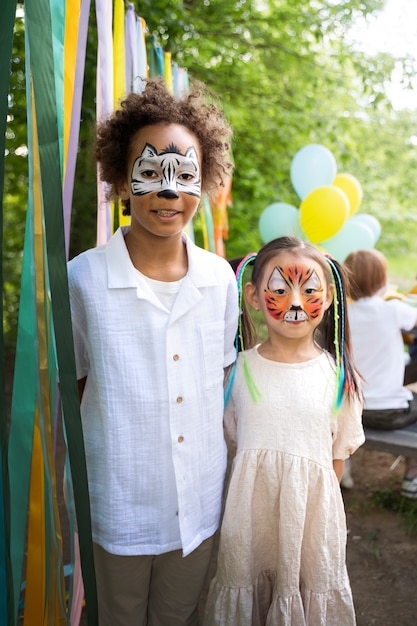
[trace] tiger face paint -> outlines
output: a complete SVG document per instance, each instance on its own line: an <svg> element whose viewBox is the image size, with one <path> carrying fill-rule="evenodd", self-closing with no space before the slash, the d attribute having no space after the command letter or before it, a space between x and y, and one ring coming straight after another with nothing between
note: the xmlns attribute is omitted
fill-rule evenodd
<svg viewBox="0 0 417 626"><path fill-rule="evenodd" d="M133 195L141 196L155 192L159 198L174 199L178 198L180 192L197 197L201 197L201 182L199 161L196 149L191 145L183 155L175 144L171 144L159 153L152 144L146 143L141 155L134 161L131 176L131 191Z"/></svg>
<svg viewBox="0 0 417 626"><path fill-rule="evenodd" d="M297 323L315 319L321 315L325 308L325 291L316 270L304 264L295 264L286 266L275 266L269 278L264 294L267 312L276 320L283 320L287 322Z"/></svg>

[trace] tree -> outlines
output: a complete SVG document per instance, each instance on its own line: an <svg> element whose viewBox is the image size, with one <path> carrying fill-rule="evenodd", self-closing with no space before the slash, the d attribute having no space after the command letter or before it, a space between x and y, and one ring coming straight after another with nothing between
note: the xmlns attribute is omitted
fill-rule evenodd
<svg viewBox="0 0 417 626"><path fill-rule="evenodd" d="M263 209L272 202L283 201L298 206L299 200L290 182L290 162L298 149L309 143L320 143L332 150L340 170L357 176L365 191L361 210L375 215L382 223L381 249L391 254L401 245L410 250L417 234L413 212L417 196L408 181L410 169L415 167L415 147L410 139L413 120L409 112L394 112L386 94L387 79L400 62L406 81L415 69L412 59L396 60L385 54L370 57L354 49L349 41L349 29L354 21L382 9L383 0L206 0L141 0L135 7L146 20L148 30L182 67L186 67L191 78L205 81L215 100L221 104L234 129L233 152L235 167L233 182L233 206L229 212L230 234L226 249L230 258L259 247L258 219ZM6 333L12 333L17 314L18 280L26 199L26 158L19 155L19 147L25 145L25 87L23 23L17 21L13 57L6 165L5 230L8 234L5 255ZM79 147L73 204L71 256L95 243L96 185L92 153L95 116L95 75L97 40L94 11L90 16ZM196 234L198 243L202 241L197 219Z"/></svg>

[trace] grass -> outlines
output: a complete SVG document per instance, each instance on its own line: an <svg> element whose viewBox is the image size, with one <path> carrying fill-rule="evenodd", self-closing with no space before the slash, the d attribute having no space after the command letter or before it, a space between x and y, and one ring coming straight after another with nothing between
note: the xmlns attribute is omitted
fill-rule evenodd
<svg viewBox="0 0 417 626"><path fill-rule="evenodd" d="M400 291L407 291L417 284L417 253L412 253L408 252L403 255L393 256L388 258L389 281L391 286L395 287Z"/></svg>
<svg viewBox="0 0 417 626"><path fill-rule="evenodd" d="M399 514L403 520L405 526L410 534L417 535L417 501L407 499L401 496L399 492L388 489L381 489L374 493L371 499L372 504L378 508L386 510L390 510Z"/></svg>

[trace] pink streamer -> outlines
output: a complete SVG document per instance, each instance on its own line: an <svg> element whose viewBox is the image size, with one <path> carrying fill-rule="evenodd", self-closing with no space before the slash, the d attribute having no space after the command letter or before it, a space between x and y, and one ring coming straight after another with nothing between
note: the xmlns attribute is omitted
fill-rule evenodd
<svg viewBox="0 0 417 626"><path fill-rule="evenodd" d="M80 553L79 548L78 533L74 531L74 561L73 584L73 595L70 616L70 622L71 626L79 626L81 617L84 597L84 589L81 570Z"/></svg>
<svg viewBox="0 0 417 626"><path fill-rule="evenodd" d="M97 83L97 103L96 108L98 121L108 118L113 109L113 52L112 29L112 0L96 0L96 13L98 36ZM103 244L110 238L112 231L110 204L107 198L107 185L102 181L98 174L97 181L98 209L97 218L97 245Z"/></svg>
<svg viewBox="0 0 417 626"><path fill-rule="evenodd" d="M136 42L136 21L134 9L134 5L129 2L125 18L125 52L126 74L126 86L127 92L133 91L133 87L135 79L137 76L138 69L137 65Z"/></svg>

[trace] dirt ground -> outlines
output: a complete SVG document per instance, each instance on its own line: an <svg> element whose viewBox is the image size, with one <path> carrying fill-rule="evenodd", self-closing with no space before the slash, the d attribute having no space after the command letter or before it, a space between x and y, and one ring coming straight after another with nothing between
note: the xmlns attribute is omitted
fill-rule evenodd
<svg viewBox="0 0 417 626"><path fill-rule="evenodd" d="M399 491L404 470L404 461L400 460L392 470L395 459L392 455L368 450L362 447L352 456L352 474L354 481L354 488L350 490L343 490L347 519L348 531L347 562L356 609L358 626L415 626L417 621L417 533L412 535L400 514L391 510L382 509L375 504L373 497L376 492L387 489L395 493ZM61 492L58 496L61 515L64 552L64 562L68 563L69 539L65 510ZM209 581L215 570L215 555L214 553L207 582L202 594L200 607L203 611ZM62 484L60 476L62 472L63 447L62 440L57 450L58 485ZM87 626L86 616L84 611L79 626ZM10 379L8 377L7 390L10 398Z"/></svg>
<svg viewBox="0 0 417 626"><path fill-rule="evenodd" d="M405 465L403 460L392 470L390 469L396 459L392 455L360 448L352 458L352 474L355 484L353 489L343 492L347 517L348 533L347 562L356 609L358 626L415 626L417 622L417 601L416 597L417 579L417 535L412 535L399 513L381 508L372 503L372 495L379 490L388 489L399 492Z"/></svg>

